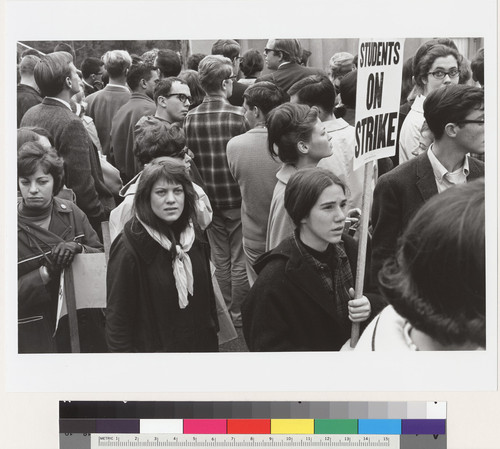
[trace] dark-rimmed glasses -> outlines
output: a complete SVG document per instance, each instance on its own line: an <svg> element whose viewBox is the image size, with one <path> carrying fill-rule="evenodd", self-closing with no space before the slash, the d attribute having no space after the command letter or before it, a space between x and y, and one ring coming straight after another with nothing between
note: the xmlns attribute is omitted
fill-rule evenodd
<svg viewBox="0 0 500 449"><path fill-rule="evenodd" d="M435 78L439 80L444 79L447 74L450 78L456 78L459 74L459 70L456 68L452 68L448 71L440 70L436 70L432 72L428 72L428 74L430 74Z"/></svg>
<svg viewBox="0 0 500 449"><path fill-rule="evenodd" d="M165 98L169 98L173 96L175 96L183 103L185 103L187 99L191 104L193 102L193 98L184 94L180 93L174 93L172 94L166 95Z"/></svg>
<svg viewBox="0 0 500 449"><path fill-rule="evenodd" d="M265 56L266 55L270 52L272 51L273 52L280 52L280 50L271 49L267 48L265 48L263 52Z"/></svg>

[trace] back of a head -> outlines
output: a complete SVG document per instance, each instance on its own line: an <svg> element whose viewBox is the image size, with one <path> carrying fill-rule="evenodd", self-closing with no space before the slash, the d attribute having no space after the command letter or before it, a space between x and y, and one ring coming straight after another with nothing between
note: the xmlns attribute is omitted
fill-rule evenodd
<svg viewBox="0 0 500 449"><path fill-rule="evenodd" d="M34 71L34 75L35 81L40 90L42 96L56 97L63 89L65 84L66 78L71 75L71 69L70 65L73 61L71 54L64 52L54 52L43 57L36 65Z"/></svg>
<svg viewBox="0 0 500 449"><path fill-rule="evenodd" d="M289 100L289 96L285 92L285 91L272 82L262 81L263 82L255 83L246 89L243 95L249 107L256 107L261 110L262 113L267 116L271 110Z"/></svg>
<svg viewBox="0 0 500 449"><path fill-rule="evenodd" d="M228 58L232 61L239 56L241 47L237 41L230 39L224 40L217 40L213 45L211 51L212 55L221 55Z"/></svg>
<svg viewBox="0 0 500 449"><path fill-rule="evenodd" d="M245 77L249 77L257 73L262 71L264 67L264 59L261 53L255 49L251 49L243 54L240 64L240 68L243 73Z"/></svg>
<svg viewBox="0 0 500 449"><path fill-rule="evenodd" d="M33 48L28 48L21 53L21 59L22 59L26 56L31 55L36 56L39 58L40 58L45 55L42 54L42 53L37 50Z"/></svg>
<svg viewBox="0 0 500 449"><path fill-rule="evenodd" d="M91 57L84 59L81 65L81 71L84 79L86 79L92 75L93 74L97 74L100 72L101 68L104 64L100 59L94 57Z"/></svg>
<svg viewBox="0 0 500 449"><path fill-rule="evenodd" d="M186 140L184 132L180 124L176 123L172 124L169 129L163 121L155 120L142 125L139 131L135 133L135 137L134 154L142 165L147 164L152 160L158 157L166 156L171 157L180 157L186 145Z"/></svg>
<svg viewBox="0 0 500 449"><path fill-rule="evenodd" d="M332 77L334 78L345 75L353 70L353 66L354 56L347 52L341 52L333 54L329 61L329 69Z"/></svg>
<svg viewBox="0 0 500 449"><path fill-rule="evenodd" d="M199 64L200 62L206 55L201 53L197 53L189 56L187 60L187 69L191 70L198 71Z"/></svg>
<svg viewBox="0 0 500 449"><path fill-rule="evenodd" d="M146 63L149 64L154 65L155 60L159 51L159 49L155 48L152 49L145 52L141 55L141 59Z"/></svg>
<svg viewBox="0 0 500 449"><path fill-rule="evenodd" d="M24 57L20 60L19 67L19 72L22 76L26 75L27 76L33 75L36 64L41 60L40 57L32 55L28 55Z"/></svg>
<svg viewBox="0 0 500 449"><path fill-rule="evenodd" d="M300 141L308 141L312 134L315 125L318 119L318 112L316 108L311 108L306 105L291 103L285 103L270 111L267 117L266 124L268 131L268 139L269 151L272 157L278 156L283 163L296 163L299 158L299 153L297 145ZM277 148L277 153L275 150L275 145Z"/></svg>
<svg viewBox="0 0 500 449"><path fill-rule="evenodd" d="M345 75L340 82L339 90L342 103L347 107L351 109L356 109L356 100L357 78L357 70L354 70Z"/></svg>
<svg viewBox="0 0 500 449"><path fill-rule="evenodd" d="M102 58L106 71L109 75L110 78L118 78L126 75L127 70L128 70L132 63L132 59L128 52L124 50L110 50L104 54Z"/></svg>
<svg viewBox="0 0 500 449"><path fill-rule="evenodd" d="M443 345L462 345L471 342L481 346L485 345L485 194L484 178L465 184L450 188L444 192L431 198L416 214L401 237L396 261L386 265L379 276L383 291L398 313L409 320L411 324Z"/></svg>
<svg viewBox="0 0 500 449"><path fill-rule="evenodd" d="M300 64L302 58L302 54L303 50L300 41L297 39L274 39L274 50L282 52L284 61L294 62Z"/></svg>
<svg viewBox="0 0 500 449"><path fill-rule="evenodd" d="M181 70L182 66L180 57L178 53L170 49L159 49L156 59L156 65L159 69L161 73L162 77L167 77L178 76Z"/></svg>
<svg viewBox="0 0 500 449"><path fill-rule="evenodd" d="M289 88L288 93L291 97L296 95L299 103L308 105L309 107L318 106L325 110L326 112L331 113L335 105L335 98L336 96L334 87L329 78L325 75L312 75L298 81Z"/></svg>
<svg viewBox="0 0 500 449"><path fill-rule="evenodd" d="M193 99L190 109L191 109L202 102L205 95L205 92L201 86L200 79L199 75L197 71L188 69L183 71L179 74L179 78L186 83L189 87L191 95Z"/></svg>
<svg viewBox="0 0 500 449"><path fill-rule="evenodd" d="M72 55L74 62L76 59L76 55L74 50L72 46L66 43L62 42L58 44L57 44L54 49L54 52L61 52L61 51L70 53Z"/></svg>
<svg viewBox="0 0 500 449"><path fill-rule="evenodd" d="M456 123L464 119L472 110L480 108L484 103L484 93L483 89L477 87L466 85L457 85L451 84L439 88L429 93L423 104L424 116L429 128L434 135L435 139L438 140L444 135L445 126L449 123Z"/></svg>
<svg viewBox="0 0 500 449"><path fill-rule="evenodd" d="M480 83L481 86L484 87L484 48L480 48L471 62L471 67L473 80Z"/></svg>
<svg viewBox="0 0 500 449"><path fill-rule="evenodd" d="M220 55L208 55L200 62L198 71L202 88L208 93L217 92L222 88L221 83L230 77L233 71L232 64L230 59Z"/></svg>

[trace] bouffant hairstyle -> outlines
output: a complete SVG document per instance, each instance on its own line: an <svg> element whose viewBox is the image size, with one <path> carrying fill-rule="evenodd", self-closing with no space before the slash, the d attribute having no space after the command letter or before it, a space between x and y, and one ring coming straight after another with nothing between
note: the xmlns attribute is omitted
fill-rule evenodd
<svg viewBox="0 0 500 449"><path fill-rule="evenodd" d="M416 86L423 90L427 81L428 73L434 62L437 58L442 57L452 56L456 59L458 68L460 69L460 64L461 58L458 52L452 47L442 44L437 43L435 44L423 43L418 49L414 56L413 63L413 75Z"/></svg>
<svg viewBox="0 0 500 449"><path fill-rule="evenodd" d="M71 76L71 69L70 65L73 61L71 54L66 52L54 52L43 57L36 65L34 69L34 75L35 81L41 92L42 96L48 96L53 97L58 95L63 90L66 80L66 78Z"/></svg>
<svg viewBox="0 0 500 449"><path fill-rule="evenodd" d="M335 175L330 171L322 168L314 167L299 170L291 176L286 187L284 197L284 205L288 214L297 228L299 228L301 221L308 216L311 210L324 190L331 185L337 185L341 187L346 196L348 193L346 185Z"/></svg>
<svg viewBox="0 0 500 449"><path fill-rule="evenodd" d="M285 91L273 83L268 81L262 81L249 86L244 92L243 96L246 101L248 106L252 108L255 106L261 110L263 114L267 115L271 110L289 100L289 96L285 92Z"/></svg>
<svg viewBox="0 0 500 449"><path fill-rule="evenodd" d="M186 140L184 132L180 124L175 122L169 129L165 123L158 120L151 123L145 124L135 133L135 137L134 154L142 165L147 164L157 157L165 156L183 159L186 146Z"/></svg>
<svg viewBox="0 0 500 449"><path fill-rule="evenodd" d="M157 231L167 235L169 238L173 238L172 230L175 233L181 233L188 225L190 220L196 221L195 207L197 196L195 192L184 162L173 158L162 158L162 160L153 161L145 167L141 174L136 193L134 197L134 210L137 217L144 223ZM184 191L184 208L181 215L175 223L169 225L155 215L151 207L151 192L156 182L161 180L177 185L181 185Z"/></svg>
<svg viewBox="0 0 500 449"><path fill-rule="evenodd" d="M55 149L43 147L39 142L33 141L28 141L19 148L17 155L17 161L18 179L24 177L28 177L34 174L40 166L44 173L52 175L54 182L53 191L53 195L57 195L61 189L64 183L64 170L62 158L58 156Z"/></svg>
<svg viewBox="0 0 500 449"><path fill-rule="evenodd" d="M293 84L288 91L289 96L297 95L299 103L308 105L309 107L318 106L325 110L326 112L331 113L335 105L335 101L336 93L333 84L326 75L311 75Z"/></svg>
<svg viewBox="0 0 500 449"><path fill-rule="evenodd" d="M250 49L244 53L240 62L240 68L244 75L248 78L257 73L262 71L264 67L264 59L261 53L257 50L253 49Z"/></svg>
<svg viewBox="0 0 500 449"><path fill-rule="evenodd" d="M318 110L305 105L288 103L285 103L272 110L267 116L266 123L268 130L268 146L270 154L274 158L278 157L284 163L295 164L299 158L298 142L302 141L309 141L318 119ZM277 148L277 153L275 150L275 145Z"/></svg>
<svg viewBox="0 0 500 449"><path fill-rule="evenodd" d="M399 240L397 257L385 264L379 275L382 292L400 315L407 319L415 328L427 334L442 345L462 345L471 343L485 348L485 186L484 179L449 188L444 192L431 198L416 214Z"/></svg>
<svg viewBox="0 0 500 449"><path fill-rule="evenodd" d="M435 139L439 139L443 136L445 128L448 123L456 123L464 119L472 110L480 108L484 103L484 90L477 87L465 85L455 85L451 84L432 91L426 98L423 105L424 116L429 128L434 135Z"/></svg>

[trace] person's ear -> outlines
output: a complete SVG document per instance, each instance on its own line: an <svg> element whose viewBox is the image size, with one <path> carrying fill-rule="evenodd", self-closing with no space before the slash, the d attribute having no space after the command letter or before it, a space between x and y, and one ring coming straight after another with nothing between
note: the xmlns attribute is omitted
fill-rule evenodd
<svg viewBox="0 0 500 449"><path fill-rule="evenodd" d="M451 138L455 138L457 134L458 130L458 125L455 123L447 123L444 128L444 132L447 136Z"/></svg>
<svg viewBox="0 0 500 449"><path fill-rule="evenodd" d="M144 89L148 88L147 87L147 83L145 79L141 79L140 82L140 86Z"/></svg>
<svg viewBox="0 0 500 449"><path fill-rule="evenodd" d="M67 76L69 77L66 77L65 82L66 87L71 90L72 88L72 82L71 77Z"/></svg>
<svg viewBox="0 0 500 449"><path fill-rule="evenodd" d="M309 148L306 142L302 141L299 141L297 144L297 148L300 153L304 155L308 154L309 152Z"/></svg>

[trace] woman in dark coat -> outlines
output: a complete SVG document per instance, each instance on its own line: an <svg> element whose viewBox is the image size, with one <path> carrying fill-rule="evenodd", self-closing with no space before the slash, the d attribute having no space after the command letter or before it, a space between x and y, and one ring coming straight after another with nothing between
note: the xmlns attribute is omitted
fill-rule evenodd
<svg viewBox="0 0 500 449"><path fill-rule="evenodd" d="M209 247L195 222L195 193L183 162L170 158L166 158L160 162L152 162L142 173L134 200L135 215L125 226L123 230L112 244L107 274L107 296L106 333L109 350L113 352L192 352L205 351L214 352L218 350L217 332L218 324L209 263Z"/></svg>
<svg viewBox="0 0 500 449"><path fill-rule="evenodd" d="M103 247L84 213L72 202L56 197L63 185L63 162L51 146L43 146L40 142L30 141L21 146L18 152L18 182L21 196L18 203L18 353L49 353L70 351L70 342L67 315L60 320L56 329L59 281L61 270L70 266L76 254L84 252L103 252ZM105 352L104 333L104 317L100 309L78 310L78 323L80 338L81 352Z"/></svg>
<svg viewBox="0 0 500 449"><path fill-rule="evenodd" d="M354 299L354 274L356 269L357 246L354 240L343 232L347 206L346 189L342 182L329 171L318 168L301 169L290 178L285 191L285 207L296 227L295 233L281 242L275 249L261 256L254 267L259 274L242 307L244 336L250 351L338 351L349 338L352 322L365 322L381 308L381 298L376 295Z"/></svg>

